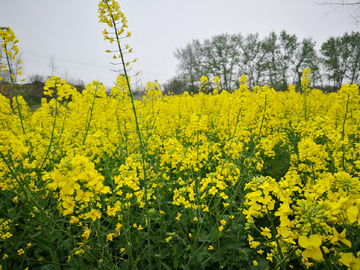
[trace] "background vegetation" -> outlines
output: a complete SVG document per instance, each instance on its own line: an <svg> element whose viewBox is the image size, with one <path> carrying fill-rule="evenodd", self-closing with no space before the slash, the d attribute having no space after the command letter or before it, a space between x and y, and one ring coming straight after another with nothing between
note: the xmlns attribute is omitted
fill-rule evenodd
<svg viewBox="0 0 360 270"><path fill-rule="evenodd" d="M345 33L342 37L332 37L322 44L320 51L315 50L316 42L311 38L298 39L297 35L291 35L282 30L279 34L272 32L266 37L261 40L258 34L250 34L244 37L241 33L237 34L221 34L202 41L195 39L183 48L177 48L174 53L179 62L178 67L178 75L169 81L165 89L175 93L180 93L185 90L191 92L196 92L199 87L200 76L206 75L211 81L217 75L220 79L220 88L228 91L235 88L239 83L241 75L247 75L249 87L269 85L279 91L285 91L289 83L294 84L299 90L302 72L306 68L310 68L312 72L312 86L327 92L338 90L343 83L358 83L360 78L360 32Z"/></svg>

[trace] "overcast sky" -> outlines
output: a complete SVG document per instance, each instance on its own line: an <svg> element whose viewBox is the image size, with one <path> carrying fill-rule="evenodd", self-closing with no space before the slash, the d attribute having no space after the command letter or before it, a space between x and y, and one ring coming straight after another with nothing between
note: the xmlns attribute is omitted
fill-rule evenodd
<svg viewBox="0 0 360 270"><path fill-rule="evenodd" d="M176 74L177 61L173 55L174 49L183 47L195 37L201 41L212 36L225 33L233 34L241 32L245 36L250 33L259 33L261 38L266 37L273 30L278 33L284 29L290 34L296 34L300 40L306 37L313 37L318 47L331 36L342 36L345 32L360 31L352 24L348 22L348 10L339 9L334 11L329 7L318 5L312 0L178 0L123 0L118 2L128 20L129 30L132 34L131 38L123 40L132 47L131 59L138 58L137 62L132 65L134 71L141 71L139 78L144 86L147 81L157 80L163 84ZM110 69L114 67L109 63L112 59L110 54L103 52L111 46L108 41L104 41L102 33L105 25L98 23L97 0L0 0L0 26L10 26L19 40L19 48L23 56L23 73L27 76L32 74L51 75L51 70L49 66L50 56L54 57L58 75L63 77L83 80L86 84L94 80L102 81L106 86L112 86L116 76Z"/></svg>

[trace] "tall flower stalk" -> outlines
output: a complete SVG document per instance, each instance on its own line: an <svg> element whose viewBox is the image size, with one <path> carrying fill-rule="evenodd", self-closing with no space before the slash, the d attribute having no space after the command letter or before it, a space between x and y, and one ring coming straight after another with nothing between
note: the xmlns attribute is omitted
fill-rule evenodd
<svg viewBox="0 0 360 270"><path fill-rule="evenodd" d="M20 58L17 62L19 68L15 73L12 69L11 60L15 60L16 56L19 52L19 50L16 44L19 42L11 28L7 27L0 27L0 35L2 51L0 51L0 58L4 54L6 60L7 66L3 65L0 66L0 71L7 72L9 73L10 82L12 87L13 92L13 96L15 99L15 105L17 108L20 120L23 133L25 134L24 121L22 113L20 107L20 103L18 99L18 95L17 90L15 84L15 78L16 74L22 76L20 63L22 63ZM4 80L0 75L0 81Z"/></svg>
<svg viewBox="0 0 360 270"><path fill-rule="evenodd" d="M123 74L126 80L129 95L131 100L132 108L135 120L136 130L138 136L141 155L143 175L143 182L141 186L144 188L144 197L145 205L144 209L146 214L148 253L149 268L151 269L151 256L150 225L150 221L148 211L149 205L147 195L147 180L145 160L145 149L140 129L132 91L131 89L130 80L128 75L127 68L131 63L136 62L136 58L131 62L125 62L124 53L131 53L132 50L127 43L122 47L121 37L119 37L125 33L125 28L128 28L126 16L121 11L119 4L114 0L103 0L99 2L99 22L105 23L114 31L113 35L109 34L105 28L103 32L105 40L109 40L110 43L117 42L117 48L118 56L113 55L113 59L120 59L122 67ZM131 33L127 31L126 37L131 37ZM112 51L108 50L105 52L111 53Z"/></svg>

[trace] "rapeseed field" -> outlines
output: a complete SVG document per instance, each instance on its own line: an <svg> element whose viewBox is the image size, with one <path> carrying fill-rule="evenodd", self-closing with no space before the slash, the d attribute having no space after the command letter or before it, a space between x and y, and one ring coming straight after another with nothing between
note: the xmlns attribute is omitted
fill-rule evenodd
<svg viewBox="0 0 360 270"><path fill-rule="evenodd" d="M319 90L309 88L311 70L305 69L300 90L289 84L288 91L278 92L268 86L248 88L244 75L237 90L229 92L216 88L209 92L207 78L203 76L199 94L163 95L157 82L148 82L143 100L134 100L126 68L131 62L124 62L123 52L132 48L121 46L120 35L129 36L126 19L116 1L99 1L99 20L114 30L104 30L105 39L119 47L115 57L123 63L125 74L118 77L109 96L102 82L92 81L81 93L57 75L47 80L44 90L49 99L42 99L42 107L31 113L23 97L16 95L15 83L13 100L0 96L0 269L307 269L360 269L359 251L360 199L360 99L358 86L345 84L337 93L325 94ZM10 28L1 28L3 54L10 58L17 54L17 40ZM0 67L11 73L11 67Z"/></svg>

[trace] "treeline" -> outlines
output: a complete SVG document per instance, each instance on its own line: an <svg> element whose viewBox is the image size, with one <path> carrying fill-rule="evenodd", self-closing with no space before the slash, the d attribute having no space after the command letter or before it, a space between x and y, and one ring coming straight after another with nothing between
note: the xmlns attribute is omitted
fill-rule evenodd
<svg viewBox="0 0 360 270"><path fill-rule="evenodd" d="M286 90L289 84L293 84L298 87L300 86L302 73L305 68L311 68L311 86L327 91L333 91L340 88L343 83L359 83L360 71L360 32L347 33L339 37L331 37L321 45L320 51L315 50L316 42L311 38L298 39L297 35L291 35L282 30L279 35L273 32L261 40L258 33L250 34L245 37L240 33L236 34L223 34L214 36L201 42L197 39L193 40L183 48L176 48L174 55L178 61L178 75L170 80L165 86L165 90L176 93L185 91L194 92L198 91L200 78L205 74L210 80L219 75L221 89L230 90L238 87L241 75L245 74L248 78L248 85L251 89L256 85L269 85L278 90Z"/></svg>

